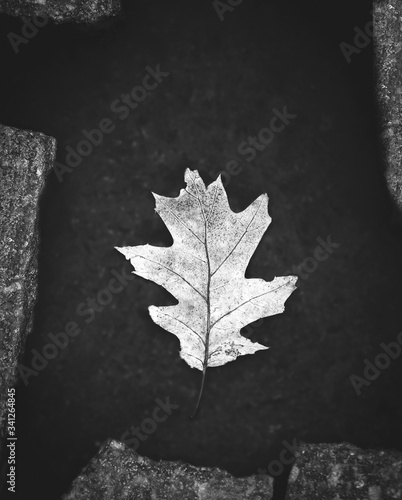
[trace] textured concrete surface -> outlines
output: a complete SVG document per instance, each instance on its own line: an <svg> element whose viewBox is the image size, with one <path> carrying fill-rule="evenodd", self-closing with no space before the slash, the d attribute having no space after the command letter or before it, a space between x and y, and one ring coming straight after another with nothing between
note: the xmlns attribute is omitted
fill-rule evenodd
<svg viewBox="0 0 402 500"><path fill-rule="evenodd" d="M0 183L1 187L0 206L0 440L4 438L6 409L7 390L15 385L17 378L17 363L23 351L25 339L32 326L32 314L37 292L38 212L38 201L44 186L46 175L53 166L56 144L55 139L36 132L25 131L0 125Z"/></svg>
<svg viewBox="0 0 402 500"><path fill-rule="evenodd" d="M102 20L116 15L121 10L121 5L119 0L71 0L67 2L63 0L0 0L0 11L9 15L20 17L24 16L31 17L37 14L44 14L57 23L72 21L79 23L85 23L92 24L97 23Z"/></svg>
<svg viewBox="0 0 402 500"><path fill-rule="evenodd" d="M401 106L402 84L402 4L397 0L391 0L386 2L380 1L374 2L374 38L377 85L377 94L380 111L380 122L386 167L386 179L391 194L399 209L402 210L402 129Z"/></svg>
<svg viewBox="0 0 402 500"><path fill-rule="evenodd" d="M391 500L402 498L402 453L394 451L364 450L347 443L339 444L302 444L297 453L297 457L289 476L286 500Z"/></svg>
<svg viewBox="0 0 402 500"><path fill-rule="evenodd" d="M273 490L273 479L265 475L236 478L226 472L216 468L196 467L179 462L160 461L156 462L141 456L121 442L112 439L103 444L97 456L93 458L87 467L74 482L70 493L64 496L64 500L120 500L124 499L137 500L155 499L162 500L166 499L201 500L268 500L272 498Z"/></svg>
<svg viewBox="0 0 402 500"><path fill-rule="evenodd" d="M60 498L107 437L118 439L132 425L137 426L154 411L155 399L168 397L180 407L136 451L154 460L176 460L225 470L236 476L249 476L261 469L269 472L271 461L280 459L284 442L354 442L368 448L402 448L402 364L398 358L358 395L350 381L351 373L362 377L366 358L372 362L381 351L380 343L394 341L402 326L402 233L390 224L391 200L378 165L376 139L371 130L373 97L371 81L354 77L372 51L372 42L348 63L339 48L339 42L353 43L355 24L364 30L371 8L359 9L365 16L350 16L352 4L337 3L330 15L323 4L320 16L310 16L305 3L294 2L294 16L284 2L243 2L221 22L211 2L126 2L125 21L110 34L90 36L73 25L55 30L46 28L14 57L9 40L3 36L4 53L11 53L3 72L14 76L7 83L9 91L0 95L3 122L22 123L58 138L60 163L66 164L68 147L74 149L106 117L117 127L61 182L51 172L41 215L41 298L24 365L31 366L33 348L42 354L51 334L63 331L67 323L74 320L83 331L26 386L22 383L18 395L19 415L19 494L22 500L32 497L32 484L39 499ZM245 328L246 336L271 348L209 371L198 421L190 421L200 383L199 373L188 368L178 354L177 340L150 321L148 306L171 304L172 297L160 287L136 277L101 310L81 316L76 311L106 288L114 273L133 269L113 247L146 243L169 247L171 239L155 210L151 192L177 197L185 167L197 168L207 183L236 160L242 172L229 178L228 192L232 210L241 211L263 192L268 192L273 222L250 264L250 275L268 280L278 275L299 274L300 286L285 313ZM158 66L170 75L126 116L112 111L111 104L142 83L147 65ZM297 116L265 149L240 155L238 147L269 124L274 110L285 108ZM314 255L318 237L342 245L315 269ZM343 32L330 31L327 22L335 17L343 23ZM12 31L17 20L7 16Z"/></svg>

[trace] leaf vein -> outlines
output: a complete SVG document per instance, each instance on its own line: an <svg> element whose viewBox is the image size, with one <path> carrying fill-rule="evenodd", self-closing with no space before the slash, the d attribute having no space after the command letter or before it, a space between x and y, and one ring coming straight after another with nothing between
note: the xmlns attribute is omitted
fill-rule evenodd
<svg viewBox="0 0 402 500"><path fill-rule="evenodd" d="M259 205L253 216L249 222L244 232L238 241L226 257L221 263L215 270L212 274L211 276L213 276L220 268L233 253L244 237L247 232L249 227L255 218L261 206L262 202L262 200L261 200Z"/></svg>
<svg viewBox="0 0 402 500"><path fill-rule="evenodd" d="M205 346L205 343L202 337L194 330L184 322L177 318L170 315L165 312L159 312L159 314L163 314L168 317L182 324L191 331L200 339L204 346Z"/></svg>
<svg viewBox="0 0 402 500"><path fill-rule="evenodd" d="M164 268L172 273L176 275L189 285L196 292L206 301L207 299L197 288L188 281L181 275L172 269L159 262L156 262L148 258L141 255L136 255L148 261Z"/></svg>
<svg viewBox="0 0 402 500"><path fill-rule="evenodd" d="M183 222L172 210L164 205L163 204L163 208L164 208L180 222L186 229L192 233L194 237L200 241L200 243L204 244L204 243L194 231Z"/></svg>
<svg viewBox="0 0 402 500"><path fill-rule="evenodd" d="M287 282L272 290L270 290L250 299L249 299L223 315L214 322L211 326L212 329L219 321L220 321L225 317L238 309L242 307L246 304L254 300L267 294L272 293L279 289L288 284L288 282Z"/></svg>

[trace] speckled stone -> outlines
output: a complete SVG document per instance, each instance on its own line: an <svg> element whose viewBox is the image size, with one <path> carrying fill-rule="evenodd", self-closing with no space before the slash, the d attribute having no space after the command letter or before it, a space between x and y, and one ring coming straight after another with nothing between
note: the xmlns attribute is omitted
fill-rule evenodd
<svg viewBox="0 0 402 500"><path fill-rule="evenodd" d="M117 15L121 9L121 5L120 0L36 0L0 0L0 12L19 17L25 16L29 18L36 14L45 14L56 23L62 23L71 21L79 23L95 24L103 20Z"/></svg>
<svg viewBox="0 0 402 500"><path fill-rule="evenodd" d="M302 444L297 451L297 457L289 476L286 500L389 500L402 499L402 453L394 451L374 450L364 450L347 443L339 444Z"/></svg>
<svg viewBox="0 0 402 500"><path fill-rule="evenodd" d="M110 439L103 444L97 456L93 458L83 472L73 483L70 493L64 496L62 500L148 500L152 499L163 500L173 499L194 500L271 500L273 492L273 480L270 476L261 475L242 478L235 478L228 473L216 468L197 467L178 462L173 462L164 461L156 462L141 456L121 442Z"/></svg>
<svg viewBox="0 0 402 500"><path fill-rule="evenodd" d="M4 423L6 411L7 390L15 385L17 377L17 364L22 353L26 337L32 326L32 314L37 292L38 212L38 202L45 183L46 174L51 170L55 155L56 143L55 139L36 132L20 130L0 125L0 438L4 437Z"/></svg>
<svg viewBox="0 0 402 500"><path fill-rule="evenodd" d="M398 0L390 0L386 2L377 0L374 4L374 39L377 85L377 94L380 111L381 132L386 164L386 178L389 190L400 211L402 211L402 110L401 102L402 88L402 3Z"/></svg>

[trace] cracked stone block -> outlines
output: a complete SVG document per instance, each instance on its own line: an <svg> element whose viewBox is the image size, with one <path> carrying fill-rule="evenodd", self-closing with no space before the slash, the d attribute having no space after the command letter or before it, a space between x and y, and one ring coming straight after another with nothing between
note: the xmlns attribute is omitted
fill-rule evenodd
<svg viewBox="0 0 402 500"><path fill-rule="evenodd" d="M157 462L141 456L123 443L115 440L108 440L101 447L98 453L78 477L74 481L70 492L64 496L62 500L120 500L124 499L137 500L155 499L162 500L175 499L194 500L271 500L273 492L273 478L264 475L236 478L224 471L216 468L197 467L180 462L161 461Z"/></svg>
<svg viewBox="0 0 402 500"><path fill-rule="evenodd" d="M47 17L51 19L56 23L62 23L72 21L79 23L91 24L95 24L108 18L116 16L121 10L121 5L120 0L71 0L67 1L63 0L0 0L0 12L17 17L25 17L30 18L34 17L34 25L35 23L35 16ZM43 22L39 21L40 25Z"/></svg>
<svg viewBox="0 0 402 500"><path fill-rule="evenodd" d="M374 4L374 46L375 52L377 97L380 110L380 118L381 134L386 166L386 179L390 193L399 210L402 211L402 95L402 3L398 0L383 1L377 0Z"/></svg>
<svg viewBox="0 0 402 500"><path fill-rule="evenodd" d="M402 453L396 451L374 450L367 450L361 449L348 443L339 444L303 444L297 449L296 458L289 477L286 500L391 500L402 499Z"/></svg>
<svg viewBox="0 0 402 500"><path fill-rule="evenodd" d="M5 438L6 405L8 389L14 387L17 381L17 366L23 352L25 340L32 327L34 304L36 300L37 288L38 216L38 202L45 183L46 174L51 170L55 158L56 142L54 138L35 132L22 130L0 125L0 305L0 442Z"/></svg>

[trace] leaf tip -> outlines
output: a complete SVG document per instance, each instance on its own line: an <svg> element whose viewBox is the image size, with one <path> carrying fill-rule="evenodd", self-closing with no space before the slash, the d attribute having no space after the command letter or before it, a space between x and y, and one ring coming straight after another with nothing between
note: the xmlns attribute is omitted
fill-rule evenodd
<svg viewBox="0 0 402 500"><path fill-rule="evenodd" d="M289 283L290 281L293 286L295 290L297 287L297 282L299 278L299 277L294 275L290 275L289 278L290 278Z"/></svg>
<svg viewBox="0 0 402 500"><path fill-rule="evenodd" d="M191 189L191 186L195 185L199 188L204 192L206 189L205 184L200 175L197 169L193 170L187 167L185 171L184 180L187 186Z"/></svg>
<svg viewBox="0 0 402 500"><path fill-rule="evenodd" d="M155 317L158 307L156 306L152 305L148 307L148 311L151 318L155 321L156 315Z"/></svg>
<svg viewBox="0 0 402 500"><path fill-rule="evenodd" d="M266 193L264 193L260 195L257 199L261 199L261 200L265 205L266 203L266 205L268 209L269 199L268 194Z"/></svg>
<svg viewBox="0 0 402 500"><path fill-rule="evenodd" d="M129 258L126 255L126 251L125 253L126 248L124 247L119 247L115 246L114 249L115 249L121 253L127 258Z"/></svg>

